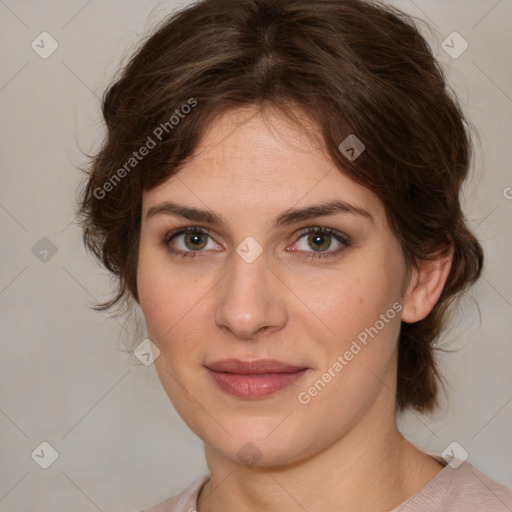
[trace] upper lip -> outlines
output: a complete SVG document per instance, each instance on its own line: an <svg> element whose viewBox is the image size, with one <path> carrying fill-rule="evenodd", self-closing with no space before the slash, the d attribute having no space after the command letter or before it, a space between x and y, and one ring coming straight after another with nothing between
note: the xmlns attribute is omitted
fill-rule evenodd
<svg viewBox="0 0 512 512"><path fill-rule="evenodd" d="M213 371L230 373L243 374L284 373L291 373L306 369L304 366L297 366L285 363L277 360L267 359L263 359L248 361L244 361L236 359L224 359L205 365L205 366Z"/></svg>

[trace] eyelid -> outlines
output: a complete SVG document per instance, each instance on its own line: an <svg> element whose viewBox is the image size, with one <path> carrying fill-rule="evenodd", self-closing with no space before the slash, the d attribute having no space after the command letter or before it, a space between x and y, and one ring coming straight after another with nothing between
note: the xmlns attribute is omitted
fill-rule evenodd
<svg viewBox="0 0 512 512"><path fill-rule="evenodd" d="M176 237L192 232L193 233L200 233L207 236L215 243L219 245L208 228L197 226L185 226L187 227L178 228L165 234L160 244L169 252L174 255L185 257L204 257L212 250L184 251L180 249L175 249L170 246L171 241Z"/></svg>
<svg viewBox="0 0 512 512"><path fill-rule="evenodd" d="M323 251L289 251L294 252L303 253L304 257L309 258L317 259L319 260L338 257L343 252L352 245L351 237L333 228L322 226L312 226L302 229L297 235L295 244L306 235L318 233L328 235L335 238L341 245L338 249Z"/></svg>
<svg viewBox="0 0 512 512"><path fill-rule="evenodd" d="M172 230L168 232L164 235L164 242L169 243L171 239L179 235L184 234L191 232L197 232L201 233L206 234L214 240L212 233L209 229L199 226L188 226L179 228Z"/></svg>
<svg viewBox="0 0 512 512"><path fill-rule="evenodd" d="M322 226L312 226L310 227L304 228L298 232L298 239L307 234L314 233L326 233L333 236L339 240L344 243L351 244L351 238L346 234L333 228Z"/></svg>

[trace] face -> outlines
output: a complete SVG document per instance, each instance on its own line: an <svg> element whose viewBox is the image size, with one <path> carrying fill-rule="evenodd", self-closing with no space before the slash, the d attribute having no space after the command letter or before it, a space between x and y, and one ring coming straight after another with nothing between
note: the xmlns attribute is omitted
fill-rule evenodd
<svg viewBox="0 0 512 512"><path fill-rule="evenodd" d="M238 462L249 453L265 466L296 462L323 450L351 432L361 431L369 418L394 418L397 342L406 269L400 245L387 223L383 205L374 193L352 181L337 168L321 147L275 112L262 117L256 110L238 109L221 117L213 124L192 159L177 174L159 186L144 193L137 278L139 299L151 339L161 352L155 363L162 385L181 417L200 438L224 457Z"/></svg>

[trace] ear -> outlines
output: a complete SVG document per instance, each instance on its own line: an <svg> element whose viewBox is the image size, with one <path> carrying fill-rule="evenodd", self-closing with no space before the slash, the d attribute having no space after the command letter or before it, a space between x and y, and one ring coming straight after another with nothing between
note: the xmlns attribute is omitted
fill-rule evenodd
<svg viewBox="0 0 512 512"><path fill-rule="evenodd" d="M446 245L435 259L427 261L423 260L418 263L418 268L412 271L409 283L403 301L402 321L409 323L414 323L423 319L431 312L438 300L442 292L450 271L453 259L453 241L449 239Z"/></svg>

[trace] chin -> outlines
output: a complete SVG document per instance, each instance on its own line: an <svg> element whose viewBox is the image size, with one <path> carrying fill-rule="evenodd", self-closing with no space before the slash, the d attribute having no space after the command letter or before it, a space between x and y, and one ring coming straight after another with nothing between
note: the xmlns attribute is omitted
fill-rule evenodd
<svg viewBox="0 0 512 512"><path fill-rule="evenodd" d="M229 434L222 430L223 436L218 435L219 431L211 432L211 424L204 425L202 429L196 429L196 433L202 438L206 445L234 462L248 466L265 467L273 467L287 465L298 461L306 457L305 448L309 443L298 434L302 429L290 423L292 415L283 421L285 415L281 418L262 418L250 417L242 419L233 420L217 418L221 424L226 426Z"/></svg>

